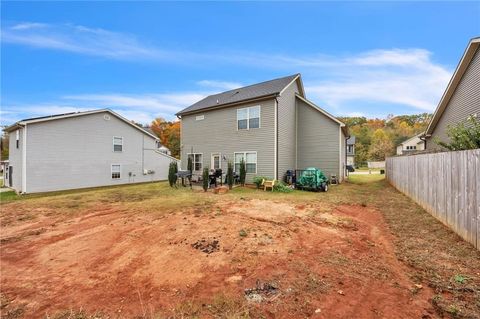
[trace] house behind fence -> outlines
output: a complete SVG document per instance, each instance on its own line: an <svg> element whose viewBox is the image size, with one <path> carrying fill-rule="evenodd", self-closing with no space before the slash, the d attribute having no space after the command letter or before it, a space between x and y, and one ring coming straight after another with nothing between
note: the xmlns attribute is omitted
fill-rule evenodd
<svg viewBox="0 0 480 319"><path fill-rule="evenodd" d="M480 194L479 190L480 186L480 149L473 150L412 155L386 158L386 178L393 186L411 198L431 214L477 248L480 249Z"/></svg>

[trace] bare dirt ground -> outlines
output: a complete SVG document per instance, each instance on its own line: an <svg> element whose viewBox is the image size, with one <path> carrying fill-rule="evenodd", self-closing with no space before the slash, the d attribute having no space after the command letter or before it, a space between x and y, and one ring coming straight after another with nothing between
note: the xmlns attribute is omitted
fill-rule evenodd
<svg viewBox="0 0 480 319"><path fill-rule="evenodd" d="M322 194L312 194L309 200L278 196L268 199L252 190L252 196L234 194L220 195L197 193L189 195L203 198L204 202L194 205L163 206L148 202L149 198L126 198L135 205L126 205L122 200L110 202L95 198L87 203L77 203L71 208L50 202L20 201L2 205L1 268L2 318L86 318L88 314L97 314L99 318L307 318L437 318L442 315L431 301L436 291L420 280L416 280L408 263L400 261L396 253L395 238L379 209L371 205L340 203L336 205L321 199ZM63 199L67 203L76 202L68 195ZM58 213L74 209L74 214Z"/></svg>

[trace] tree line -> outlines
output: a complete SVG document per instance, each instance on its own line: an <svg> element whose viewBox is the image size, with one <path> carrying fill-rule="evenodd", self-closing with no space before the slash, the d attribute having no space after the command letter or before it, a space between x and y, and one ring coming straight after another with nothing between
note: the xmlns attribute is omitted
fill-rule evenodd
<svg viewBox="0 0 480 319"><path fill-rule="evenodd" d="M396 146L411 137L425 131L432 115L428 113L420 113L422 114L396 116L390 115L385 119L368 119L365 117L339 117L339 120L346 124L348 127L350 135L356 137L355 152L355 163L360 166L366 165L366 161L383 161L387 157L395 154Z"/></svg>

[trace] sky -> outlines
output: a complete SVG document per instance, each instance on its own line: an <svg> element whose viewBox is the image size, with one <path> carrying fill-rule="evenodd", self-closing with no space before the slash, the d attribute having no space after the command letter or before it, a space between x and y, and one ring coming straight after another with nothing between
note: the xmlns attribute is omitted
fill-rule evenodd
<svg viewBox="0 0 480 319"><path fill-rule="evenodd" d="M480 2L204 2L7 2L1 1L1 66L0 125L7 125L23 118L102 108L109 108L136 122L147 124L157 117L173 120L176 112L211 94L301 72L307 98L336 116L360 116L384 118L390 115L415 114L434 111L470 39L480 35Z"/></svg>

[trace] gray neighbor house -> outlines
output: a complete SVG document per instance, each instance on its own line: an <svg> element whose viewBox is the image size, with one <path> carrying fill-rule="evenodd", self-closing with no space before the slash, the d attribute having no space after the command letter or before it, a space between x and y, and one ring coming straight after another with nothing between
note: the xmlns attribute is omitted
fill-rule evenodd
<svg viewBox="0 0 480 319"><path fill-rule="evenodd" d="M176 114L181 121L181 167L186 170L188 156L194 160L194 174L200 174L204 167L226 171L228 161L235 163L235 171L238 172L241 159L245 159L247 171L247 182L251 182L254 176L263 176L274 179L283 179L288 170L316 167L324 171L328 177L335 176L341 182L345 177L347 127L336 118L307 99L305 93L300 74L288 76L208 96Z"/></svg>
<svg viewBox="0 0 480 319"><path fill-rule="evenodd" d="M158 138L154 135L109 109L101 109L92 111L71 113L21 120L4 129L9 135L9 162L4 171L5 186L9 187L20 193L32 193L143 182L166 180L170 162L177 160L163 152Z"/></svg>
<svg viewBox="0 0 480 319"><path fill-rule="evenodd" d="M471 39L441 99L424 135L426 142L426 150L430 151L435 150L441 150L441 147L434 142L436 138L448 142L447 130L449 125L454 125L465 120L472 115L480 116L480 37Z"/></svg>

